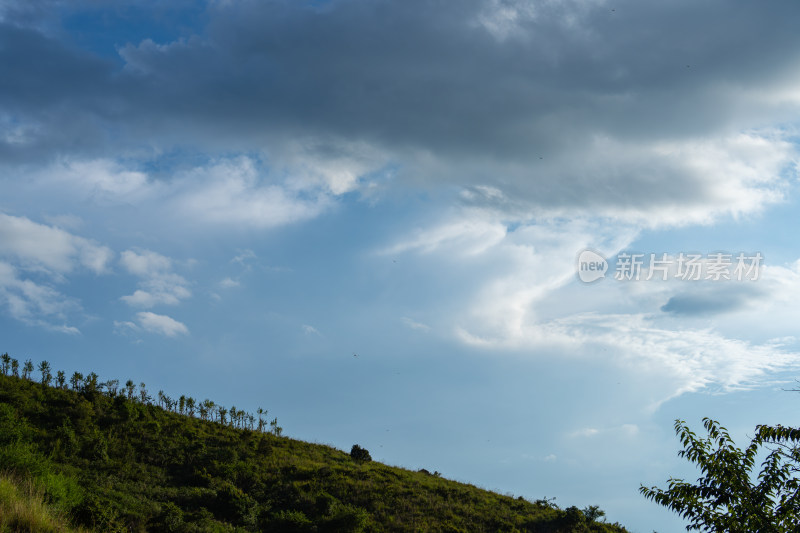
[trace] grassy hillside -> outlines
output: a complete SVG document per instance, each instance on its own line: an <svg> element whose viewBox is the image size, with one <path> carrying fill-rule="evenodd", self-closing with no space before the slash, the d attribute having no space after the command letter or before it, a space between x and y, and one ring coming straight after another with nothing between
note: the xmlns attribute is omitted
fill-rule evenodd
<svg viewBox="0 0 800 533"><path fill-rule="evenodd" d="M374 531L456 531L623 532L623 527L592 521L603 513L595 508L582 511L574 507L562 510L546 501L531 502L478 489L424 472L415 472L370 461L366 452L359 460L335 448L284 438L275 418L271 423L239 410L182 397L177 402L159 392L157 401L152 399L143 385L136 389L131 382L120 389L115 381L100 383L94 373L85 378L75 373L69 383L62 371L54 379L46 362L38 366L42 377L33 382L33 364L22 366L4 355L0 377L0 470L30 483L55 511L67 513L73 524L104 532L141 531L287 531L320 532Z"/></svg>

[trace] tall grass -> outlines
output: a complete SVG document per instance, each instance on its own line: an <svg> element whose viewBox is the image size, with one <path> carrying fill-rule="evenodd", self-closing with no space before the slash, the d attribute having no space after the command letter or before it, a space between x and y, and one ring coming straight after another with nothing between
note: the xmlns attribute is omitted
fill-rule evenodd
<svg viewBox="0 0 800 533"><path fill-rule="evenodd" d="M63 512L46 504L44 491L40 489L30 480L23 480L10 474L2 473L0 477L0 533L81 533L87 530L74 528L69 525L67 515Z"/></svg>

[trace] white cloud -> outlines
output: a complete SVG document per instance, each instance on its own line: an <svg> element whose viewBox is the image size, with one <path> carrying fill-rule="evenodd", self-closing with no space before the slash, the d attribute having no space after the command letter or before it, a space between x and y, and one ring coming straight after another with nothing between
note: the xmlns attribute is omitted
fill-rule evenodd
<svg viewBox="0 0 800 533"><path fill-rule="evenodd" d="M304 323L301 327L305 335L310 336L321 336L320 332L314 327L310 325Z"/></svg>
<svg viewBox="0 0 800 533"><path fill-rule="evenodd" d="M247 249L243 249L245 250L240 250L238 254L231 260L231 262L240 264L245 265L250 261L255 260L257 257L253 250Z"/></svg>
<svg viewBox="0 0 800 533"><path fill-rule="evenodd" d="M334 160L287 157L284 168L268 168L256 158L242 156L212 160L205 165L175 171L167 180L156 180L144 172L128 168L122 163L104 159L66 159L30 174L23 172L20 178L26 180L30 195L56 195L76 201L86 201L104 206L122 205L172 226L185 226L187 219L191 225L270 228L314 218L331 206L335 196L351 191L358 185L360 165Z"/></svg>
<svg viewBox="0 0 800 533"><path fill-rule="evenodd" d="M476 206L503 210L508 219L593 218L616 224L630 224L654 228L712 223L727 215L740 216L757 212L782 200L792 177L797 175L798 151L787 132L771 129L761 129L715 136L656 140L619 139L610 135L596 135L574 142L581 144L537 162L520 161L473 160L445 165L435 160L420 160L419 173L448 177L463 188L462 198ZM424 246L429 242L419 241L416 246ZM499 176L495 180L485 176Z"/></svg>
<svg viewBox="0 0 800 533"><path fill-rule="evenodd" d="M233 288L238 287L241 285L239 281L234 280L229 277L226 277L219 283L220 287L225 288Z"/></svg>
<svg viewBox="0 0 800 533"><path fill-rule="evenodd" d="M0 304L4 304L10 316L26 324L41 327L50 330L73 334L79 333L79 329L64 324L69 313L81 309L77 302L65 296L53 288L30 280L20 278L16 269L10 264L0 261Z"/></svg>
<svg viewBox="0 0 800 533"><path fill-rule="evenodd" d="M84 238L75 236L61 229L37 223L25 217L19 217L0 213L0 257L15 261L22 269L45 271L52 274L61 274L73 271L76 267L81 266L99 274L107 272L109 263L113 256L113 251Z"/></svg>
<svg viewBox="0 0 800 533"><path fill-rule="evenodd" d="M589 427L573 431L567 434L568 437L573 438L585 438L594 437L600 435L616 435L624 437L633 437L639 433L639 425L627 423L617 426L601 428Z"/></svg>
<svg viewBox="0 0 800 533"><path fill-rule="evenodd" d="M425 331L429 331L431 328L427 325L416 321L408 317L402 317L401 319L405 325L412 329L420 330Z"/></svg>
<svg viewBox="0 0 800 533"><path fill-rule="evenodd" d="M636 424L624 424L619 427L619 431L624 434L631 435L635 435L639 433L639 426Z"/></svg>
<svg viewBox="0 0 800 533"><path fill-rule="evenodd" d="M172 260L158 253L146 250L138 252L130 250L127 250L121 253L120 262L129 272L138 276L145 277L161 274L172 267Z"/></svg>
<svg viewBox="0 0 800 533"><path fill-rule="evenodd" d="M171 259L155 252L147 250L134 251L126 250L121 255L120 262L129 272L143 279L139 283L140 288L132 294L121 297L124 302L133 307L148 308L163 304L168 305L176 305L191 296L191 292L187 287L188 283L185 278L171 271L173 263Z"/></svg>
<svg viewBox="0 0 800 533"><path fill-rule="evenodd" d="M573 140L570 150L555 151L540 161L480 157L451 160L423 152L405 152L403 170L397 175L410 181L415 176L434 176L444 184L453 183L461 189L461 198L479 211L486 208L503 211L509 220L565 217L594 218L649 227L713 223L722 216L753 213L782 200L790 175L796 173L797 151L786 132L768 129L731 132L715 137L620 138L611 134L598 133ZM145 173L105 159L63 161L34 173L36 184L30 194L53 194L105 204L125 204L147 217L176 228L187 227L272 228L312 219L329 210L341 195L357 190L367 193L380 179L374 177L393 157L374 147L342 140L303 143L297 140L285 143L270 159L244 156L215 159L194 168L176 170L168 180L155 180ZM415 249L425 251L448 244L464 255L477 254L503 238L505 227L479 215L476 222L469 217L423 230L386 251L390 254Z"/></svg>
<svg viewBox="0 0 800 533"><path fill-rule="evenodd" d="M143 172L127 169L121 164L112 160L106 159L83 160L63 159L48 169L40 179L71 188L75 188L96 202L105 203L139 202L151 199L163 188L157 183L149 181L147 174Z"/></svg>
<svg viewBox="0 0 800 533"><path fill-rule="evenodd" d="M177 286L167 287L165 290L150 292L138 289L131 295L127 295L120 298L125 302L132 307L150 308L160 304L169 305L177 305L182 298L188 298L191 294L188 290L181 286Z"/></svg>
<svg viewBox="0 0 800 533"><path fill-rule="evenodd" d="M136 331L139 327L135 323L128 321L114 321L113 324L116 329L123 330L131 330Z"/></svg>
<svg viewBox="0 0 800 533"><path fill-rule="evenodd" d="M490 209L469 209L388 249L392 253L420 253L419 261L437 267L427 269L432 283L441 272L456 272L470 283L447 304L452 311L440 313L450 318L455 338L467 345L499 353L544 357L597 358L660 384L650 389L649 409L682 393L715 387L727 390L755 386L770 374L800 366L800 346L785 340L780 343L770 341L793 331L800 314L795 304L800 295L800 262L787 267L765 266L758 282L617 282L610 278L589 286L576 281L575 260L581 249L596 248L609 258L631 244L638 233L637 227L602 218L537 219L520 222L505 222ZM456 256L450 241L454 238L463 243L478 242L469 255ZM726 322L716 323L704 317L725 311ZM696 313L676 313L678 306L695 305ZM685 293L695 300L683 302ZM470 222L460 219L469 213Z"/></svg>
<svg viewBox="0 0 800 533"><path fill-rule="evenodd" d="M77 301L65 295L53 286L66 280L66 276L81 268L100 274L108 272L113 253L110 249L56 227L37 223L27 218L0 213L0 302L13 318L27 324L69 334L80 333L77 328L65 324L70 314L80 311L81 307Z"/></svg>
<svg viewBox="0 0 800 533"><path fill-rule="evenodd" d="M570 437L591 437L597 435L601 431L595 428L586 428L577 430L569 434Z"/></svg>
<svg viewBox="0 0 800 533"><path fill-rule="evenodd" d="M590 313L525 325L522 337L512 339L480 337L462 329L459 334L462 341L480 347L517 350L524 346L525 351L555 352L570 357L587 357L602 358L646 379L657 379L662 391L649 407L653 409L668 399L716 384L726 390L746 388L760 381L769 373L800 366L800 352L787 351L773 344L751 342L729 337L711 329L696 329L686 326L659 327L650 314L605 315Z"/></svg>
<svg viewBox="0 0 800 533"><path fill-rule="evenodd" d="M161 334L169 337L173 337L177 335L188 335L189 331L187 327L182 323L166 315L161 315L150 312L139 312L136 316L140 327L144 330L149 332Z"/></svg>
<svg viewBox="0 0 800 533"><path fill-rule="evenodd" d="M441 249L445 247L453 253L464 256L477 255L482 253L501 242L506 235L506 226L496 220L490 220L477 214L467 213L453 221L447 222L429 229L417 230L416 235L409 239L389 247L380 252L385 255L395 255L411 251L423 253L430 253Z"/></svg>
<svg viewBox="0 0 800 533"><path fill-rule="evenodd" d="M329 205L330 201L323 191L295 192L280 184L263 183L253 160L244 156L234 160L221 160L205 168L197 168L179 178L173 200L174 206L184 215L207 224L230 224L265 228L283 225L316 217Z"/></svg>
<svg viewBox="0 0 800 533"><path fill-rule="evenodd" d="M335 196L342 195L357 190L365 176L380 169L389 157L374 146L364 142L352 142L341 140L324 141L309 139L287 143L272 158L276 165L282 166L282 172L288 176L287 187L298 191L323 190Z"/></svg>
<svg viewBox="0 0 800 533"><path fill-rule="evenodd" d="M447 261L445 268L473 273L473 280L460 297L467 298L455 316L461 328L459 335L469 330L471 342L479 343L492 337L499 338L511 343L526 336L526 325L541 319L541 315L550 311L538 309L535 304L551 293L574 279L576 257L580 250L590 247L598 249L604 253L615 252L632 241L638 232L635 228L618 224L611 224L601 219L547 219L526 221L512 225L502 220L499 213L469 208L454 216L455 220L438 225L427 231L420 232L416 238L389 249L395 253L405 250L434 254L437 260ZM466 256L459 256L457 251L463 247L464 243L473 243ZM454 246L451 241L453 234L460 245Z"/></svg>

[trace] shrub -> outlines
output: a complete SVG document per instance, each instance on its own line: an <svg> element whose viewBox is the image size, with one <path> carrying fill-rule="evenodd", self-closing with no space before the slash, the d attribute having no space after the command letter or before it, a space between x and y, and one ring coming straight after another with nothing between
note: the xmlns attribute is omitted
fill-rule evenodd
<svg viewBox="0 0 800 533"><path fill-rule="evenodd" d="M339 503L334 505L330 516L325 518L319 529L324 532L349 533L358 533L363 532L366 527L369 520L369 515L366 510L352 505Z"/></svg>
<svg viewBox="0 0 800 533"><path fill-rule="evenodd" d="M311 532L315 530L314 524L303 512L294 510L283 510L276 513L269 525L269 530L281 531L289 533L302 533Z"/></svg>
<svg viewBox="0 0 800 533"><path fill-rule="evenodd" d="M255 520L254 512L256 508L256 502L248 495L228 480L220 479L214 479L211 484L217 495L209 503L209 508L217 517L234 524L243 526L254 524Z"/></svg>
<svg viewBox="0 0 800 533"><path fill-rule="evenodd" d="M0 445L13 443L19 441L28 440L30 429L26 422L19 418L15 409L8 404L2 403L0 406Z"/></svg>
<svg viewBox="0 0 800 533"><path fill-rule="evenodd" d="M177 505L172 502L166 502L162 504L162 510L159 517L157 525L160 530L166 532L178 532L183 530L185 526L182 510Z"/></svg>
<svg viewBox="0 0 800 533"><path fill-rule="evenodd" d="M109 533L126 533L127 529L120 521L118 514L113 507L111 502L95 494L90 494L74 509L74 515L78 521L87 524L91 524L92 530L103 531Z"/></svg>
<svg viewBox="0 0 800 533"><path fill-rule="evenodd" d="M354 460L362 462L368 462L372 460L369 451L361 447L357 444L354 444L351 450L350 455Z"/></svg>
<svg viewBox="0 0 800 533"><path fill-rule="evenodd" d="M586 517L587 521L598 521L605 516L605 512L599 508L599 506L594 505L586 507L582 511Z"/></svg>
<svg viewBox="0 0 800 533"><path fill-rule="evenodd" d="M574 532L585 531L589 531L586 528L586 518L582 511L575 506L571 506L564 511L564 515L562 519L562 524Z"/></svg>

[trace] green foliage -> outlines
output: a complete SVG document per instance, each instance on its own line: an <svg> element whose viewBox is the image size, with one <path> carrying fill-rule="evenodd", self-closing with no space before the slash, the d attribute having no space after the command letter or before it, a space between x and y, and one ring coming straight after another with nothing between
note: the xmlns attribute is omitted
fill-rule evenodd
<svg viewBox="0 0 800 533"><path fill-rule="evenodd" d="M530 502L485 491L433 475L373 463L367 450L357 445L348 453L334 448L280 437L283 429L260 408L257 417L235 407L228 409L209 400L198 402L186 396L173 400L160 391L153 400L142 383L137 387L131 379L122 388L116 380L101 382L95 372L72 374L68 388L64 372L44 384L14 376L14 360L0 360L0 465L15 475L31 479L48 505L69 515L75 524L101 532L181 531L188 532L298 531L319 533L380 531L622 532L622 527L596 522L576 508L562 510L548 502Z"/></svg>
<svg viewBox="0 0 800 533"><path fill-rule="evenodd" d="M74 509L74 513L77 519L85 525L91 527L92 530L113 533L125 533L127 530L122 520L118 511L112 503L102 496L97 494L91 493Z"/></svg>
<svg viewBox="0 0 800 533"><path fill-rule="evenodd" d="M227 480L212 479L211 485L214 490L215 496L209 503L208 508L217 516L222 519L235 525L240 525L245 526L254 524L256 518L254 514L256 507L256 501L233 483Z"/></svg>
<svg viewBox="0 0 800 533"><path fill-rule="evenodd" d="M314 524L302 511L290 510L281 510L275 514L274 518L268 523L268 528L289 533L309 533L315 531Z"/></svg>
<svg viewBox="0 0 800 533"><path fill-rule="evenodd" d="M571 506L565 510L565 514L562 518L560 523L565 530L576 533L581 532L586 532L590 531L587 524L587 517L581 510L574 506Z"/></svg>
<svg viewBox="0 0 800 533"><path fill-rule="evenodd" d="M181 508L173 502L167 502L163 504L161 513L155 521L156 528L160 531L171 533L176 532L180 532L184 530L186 525L184 521L184 514Z"/></svg>
<svg viewBox="0 0 800 533"><path fill-rule="evenodd" d="M7 471L22 477L30 477L35 485L47 496L49 502L60 508L70 509L79 504L83 498L83 492L77 480L63 473L51 460L39 453L34 445L17 441L15 443L0 447L0 464Z"/></svg>
<svg viewBox="0 0 800 533"><path fill-rule="evenodd" d="M365 509L346 504L338 503L333 505L329 516L324 518L320 526L319 530L325 532L359 533L365 530L369 521L369 515Z"/></svg>
<svg viewBox="0 0 800 533"><path fill-rule="evenodd" d="M684 421L675 421L675 430L684 449L678 455L698 465L702 474L696 485L672 477L668 482L668 489L640 487L640 492L646 497L677 512L690 522L686 530L738 532L794 532L800 522L800 479L793 476L800 465L800 452L797 447L786 444L800 441L800 430L778 426L758 426L749 446L743 450L736 447L726 429L713 420L704 417L703 424L709 436L702 439L690 430ZM775 445L761 462L761 470L754 480L753 471L762 448L769 444Z"/></svg>
<svg viewBox="0 0 800 533"><path fill-rule="evenodd" d="M56 443L55 441L54 451L57 456L64 459L74 456L80 450L80 443L69 419L65 419L59 427L55 431Z"/></svg>
<svg viewBox="0 0 800 533"><path fill-rule="evenodd" d="M26 435L28 427L26 423L18 418L17 412L12 406L5 404L0 404L0 445L16 443Z"/></svg>
<svg viewBox="0 0 800 533"><path fill-rule="evenodd" d="M52 380L51 368L49 363L46 361L42 361L39 365L39 370L41 373L41 383L46 386L49 386Z"/></svg>
<svg viewBox="0 0 800 533"><path fill-rule="evenodd" d="M6 474L0 474L0 533L22 532L53 533L58 532L62 533L83 532L84 530L71 527L68 518L64 512L53 506L46 503L46 498L42 490L29 480L25 480Z"/></svg>
<svg viewBox="0 0 800 533"><path fill-rule="evenodd" d="M601 510L598 506L588 506L582 510L588 521L596 521L601 520L605 516L605 512Z"/></svg>
<svg viewBox="0 0 800 533"><path fill-rule="evenodd" d="M34 367L32 362L30 359L25 361L23 365L22 376L23 379L31 379L32 371L33 373Z"/></svg>
<svg viewBox="0 0 800 533"><path fill-rule="evenodd" d="M368 462L372 460L370 453L365 449L361 447L357 444L354 444L351 449L350 453L350 457L356 461L363 462Z"/></svg>

